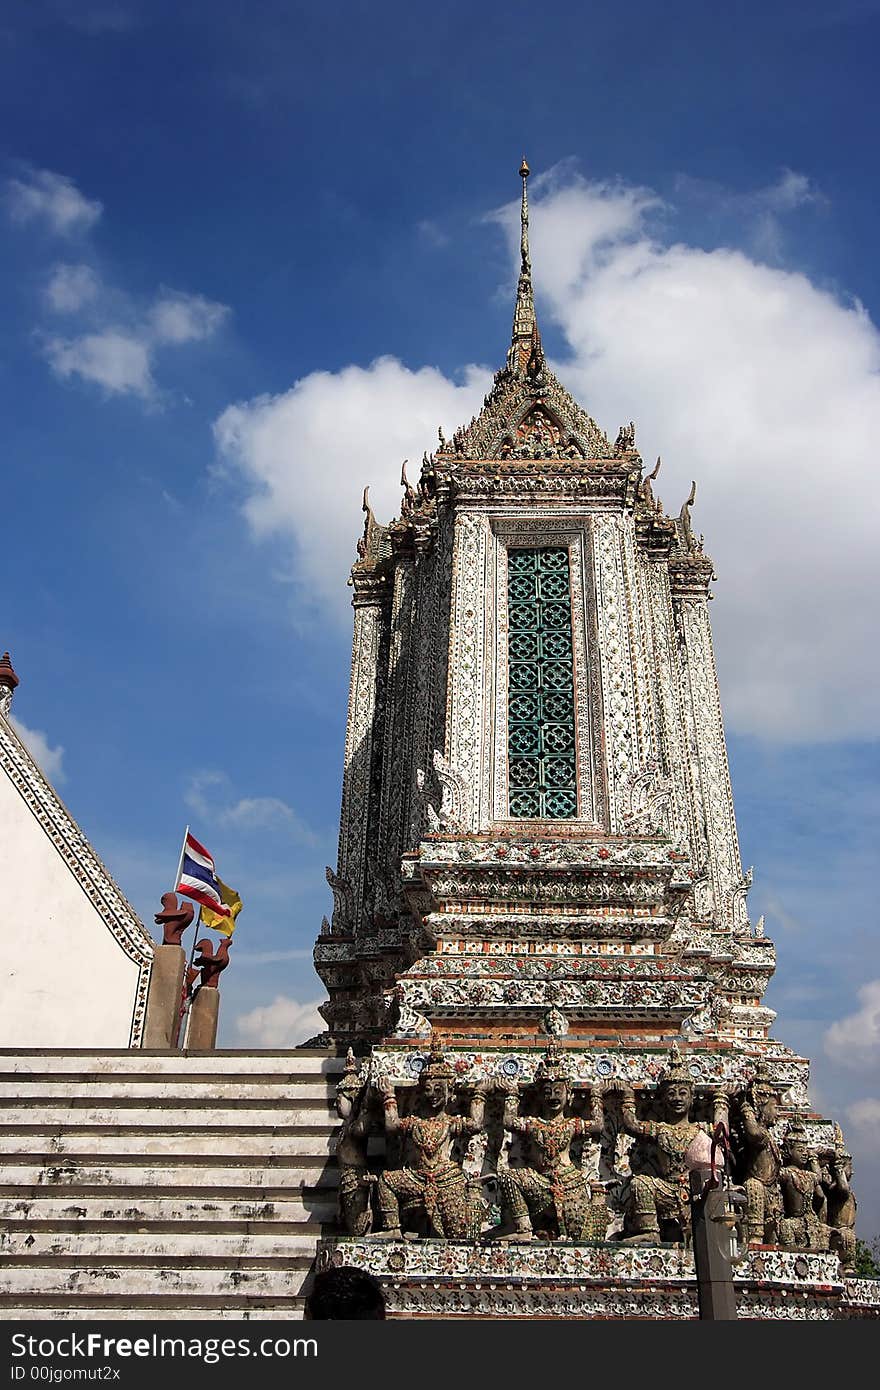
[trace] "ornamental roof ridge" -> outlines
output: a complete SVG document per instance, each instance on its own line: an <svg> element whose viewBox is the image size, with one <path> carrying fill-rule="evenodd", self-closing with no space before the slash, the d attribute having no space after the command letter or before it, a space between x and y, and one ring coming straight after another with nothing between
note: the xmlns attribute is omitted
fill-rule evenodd
<svg viewBox="0 0 880 1390"><path fill-rule="evenodd" d="M632 446L612 447L603 431L562 385L546 364L540 344L540 336L535 324L534 336L535 346L524 371L502 368L495 376L493 387L484 400L483 408L470 424L455 431L451 440L443 442L435 457L437 461L529 459L554 458L569 459L610 459L631 451Z"/></svg>

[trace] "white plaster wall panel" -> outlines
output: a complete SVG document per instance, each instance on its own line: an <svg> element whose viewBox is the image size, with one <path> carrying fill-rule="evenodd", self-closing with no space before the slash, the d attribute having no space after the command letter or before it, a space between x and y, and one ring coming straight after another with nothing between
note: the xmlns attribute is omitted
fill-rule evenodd
<svg viewBox="0 0 880 1390"><path fill-rule="evenodd" d="M0 773L0 862L2 869L5 932L0 960L0 1046L43 1047L124 1047L130 1043L141 974L140 965L126 954L11 781Z"/></svg>
<svg viewBox="0 0 880 1390"><path fill-rule="evenodd" d="M138 1046L141 1042L154 942L82 832L4 716L0 715L0 874L10 923L16 928L8 933L9 948L0 969L1 1037L11 1037L17 1047L50 1046L56 1040L92 1046ZM115 991L108 1000L105 987Z"/></svg>

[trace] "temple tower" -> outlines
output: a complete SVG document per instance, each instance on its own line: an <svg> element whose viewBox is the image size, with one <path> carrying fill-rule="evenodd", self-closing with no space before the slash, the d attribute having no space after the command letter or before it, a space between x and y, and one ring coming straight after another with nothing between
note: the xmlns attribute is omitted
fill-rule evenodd
<svg viewBox="0 0 880 1390"><path fill-rule="evenodd" d="M769 1035L775 1015L762 1002L776 959L761 920L751 925L737 835L708 611L713 566L691 524L695 485L675 518L661 507L629 423L611 441L548 368L536 319L529 252L528 166L523 161L521 262L509 351L478 416L424 458L417 487L403 473L400 517L380 525L364 493L365 526L352 572L354 635L338 863L328 874L336 905L314 949L332 1043L351 1049L338 1093L341 1235L321 1242L318 1265L357 1264L383 1279L399 1316L697 1317L689 1193L723 1202L714 1218L737 1230L741 1254L723 1304L756 1318L877 1316L880 1293L849 1276L856 1248L850 1162L839 1127L811 1109L807 1061ZM716 1183L718 1144L727 1155L723 1201Z"/></svg>
<svg viewBox="0 0 880 1390"><path fill-rule="evenodd" d="M411 1044L439 1029L450 1046L535 1048L550 1034L590 1054L601 1074L614 1052L634 1075L676 1039L687 1041L707 1082L740 1058L751 1061L771 1050L800 1095L806 1064L767 1038L774 1015L760 1002L774 966L774 946L749 920L739 852L708 613L712 565L690 523L694 489L675 520L664 513L636 447L634 426L623 426L613 444L557 380L545 360L534 306L529 245L528 166L523 162L521 263L510 348L479 415L425 458L416 489L405 478L400 517L383 527L364 497L366 522L352 574L355 622L338 867L328 872L336 907L316 946L314 961L331 997L324 1013L336 1042Z"/></svg>

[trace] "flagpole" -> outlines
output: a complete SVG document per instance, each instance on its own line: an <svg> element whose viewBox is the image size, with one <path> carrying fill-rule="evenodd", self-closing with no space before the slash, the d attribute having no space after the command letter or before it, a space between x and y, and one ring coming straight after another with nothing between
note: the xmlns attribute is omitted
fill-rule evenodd
<svg viewBox="0 0 880 1390"><path fill-rule="evenodd" d="M187 841L189 834L190 826L187 825L185 831L181 848L176 876L174 882L174 891L177 893L182 871L182 868Z"/></svg>
<svg viewBox="0 0 880 1390"><path fill-rule="evenodd" d="M196 944L198 937L198 927L201 921L201 904L198 904L198 914L195 920L195 929L192 948L187 973L184 978L184 997L181 1009L180 1021L181 1025L179 1034L180 1048L183 1049L186 1040L185 1035L186 1031L185 1020L191 1008L193 993L188 989L186 982L189 972L192 968L196 950Z"/></svg>
<svg viewBox="0 0 880 1390"><path fill-rule="evenodd" d="M184 986L179 1015L178 1028L178 1047L182 1048L184 1040L185 1029L184 1022L189 1001L186 983L188 971L184 974ZM188 823L185 830L179 858L178 867L174 883L174 890L176 895L180 883L185 852L190 830ZM201 916L201 907L199 904L199 915L196 921L196 930L194 934L193 945L189 962L189 969L192 968L195 952L195 941L198 935L197 927Z"/></svg>

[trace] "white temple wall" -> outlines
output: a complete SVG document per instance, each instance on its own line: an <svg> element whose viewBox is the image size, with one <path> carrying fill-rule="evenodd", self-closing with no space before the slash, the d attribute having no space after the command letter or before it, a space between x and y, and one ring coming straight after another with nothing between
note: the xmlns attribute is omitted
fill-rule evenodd
<svg viewBox="0 0 880 1390"><path fill-rule="evenodd" d="M124 1048L130 1045L140 977L140 965L126 954L9 778L0 774L0 864L2 868L4 932L0 959L0 1046L19 1048Z"/></svg>

